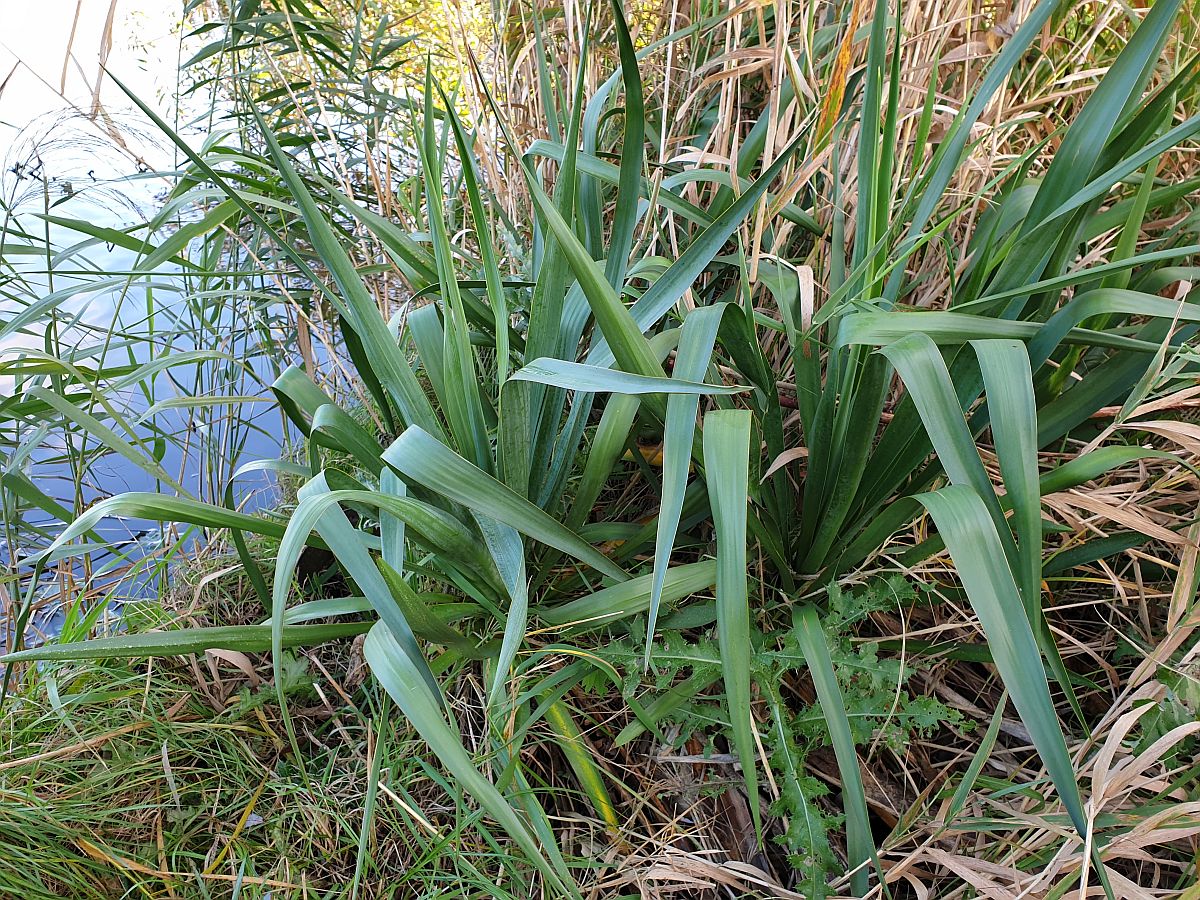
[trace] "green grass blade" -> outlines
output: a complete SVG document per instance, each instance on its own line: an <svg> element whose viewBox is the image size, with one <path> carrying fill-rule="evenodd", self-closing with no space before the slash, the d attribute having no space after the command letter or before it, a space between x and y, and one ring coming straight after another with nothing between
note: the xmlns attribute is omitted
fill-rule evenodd
<svg viewBox="0 0 1200 900"><path fill-rule="evenodd" d="M547 704L543 717L555 734L558 745L563 752L592 808L614 836L620 833L621 823L599 768L592 757L592 753L569 710L560 699Z"/></svg>
<svg viewBox="0 0 1200 900"><path fill-rule="evenodd" d="M27 396L41 401L59 413L72 424L82 429L107 448L117 453L136 466L181 494L189 494L157 461L148 450L141 451L98 419L55 391L35 385L26 389Z"/></svg>
<svg viewBox="0 0 1200 900"><path fill-rule="evenodd" d="M943 822L948 825L954 821L965 806L977 780L993 750L1003 721L1008 699L1006 690L998 701L990 723L971 762L957 786L943 817Z"/></svg>
<svg viewBox="0 0 1200 900"><path fill-rule="evenodd" d="M913 183L920 186L918 201L911 220L906 241L913 241L918 238L941 203L944 194L959 167L974 126L1004 84L1013 68L1020 62L1055 12L1066 5L1065 0L1038 0L1015 33L1004 44L981 81L970 102L958 115L931 160L929 178ZM897 272L892 278L898 291L902 273ZM894 293L889 282L889 294Z"/></svg>
<svg viewBox="0 0 1200 900"><path fill-rule="evenodd" d="M199 501L146 492L129 492L101 501L73 520L44 552L44 558L49 561L63 556L63 548L77 537L92 531L97 523L107 517L127 516L155 521L184 523L209 528L230 528L281 538L285 531L285 524L234 511L224 507Z"/></svg>

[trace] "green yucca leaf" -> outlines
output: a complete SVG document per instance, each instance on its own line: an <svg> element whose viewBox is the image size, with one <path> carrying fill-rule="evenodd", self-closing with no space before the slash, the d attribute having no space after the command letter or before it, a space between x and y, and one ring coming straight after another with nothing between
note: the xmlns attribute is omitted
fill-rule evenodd
<svg viewBox="0 0 1200 900"><path fill-rule="evenodd" d="M405 550L405 518L396 515L389 509L381 509L379 515L379 531L382 560L396 573L401 576L404 572ZM390 469L384 468L378 475L380 492L392 497L407 498L407 487Z"/></svg>
<svg viewBox="0 0 1200 900"><path fill-rule="evenodd" d="M934 343L926 334L914 332L899 340L883 347L880 351L896 369L916 407L937 453L940 464L952 483L969 485L991 513L1006 550L1006 558L1016 564L1016 550L999 500L994 491L959 403L957 394L944 359Z"/></svg>
<svg viewBox="0 0 1200 900"><path fill-rule="evenodd" d="M446 339L439 307L435 304L430 304L411 311L405 318L405 328L412 341L421 370L428 379L436 401L441 406L448 391L445 378L446 373L445 352Z"/></svg>
<svg viewBox="0 0 1200 900"><path fill-rule="evenodd" d="M509 605L506 611L504 632L488 697L488 705L493 707L508 682L510 668L525 637L528 617L528 583L523 542L518 532L512 527L494 520L476 511L475 517L489 552L508 594Z"/></svg>
<svg viewBox="0 0 1200 900"><path fill-rule="evenodd" d="M662 370L650 345L595 261L591 258L566 221L532 177L527 177L530 192L538 211L561 248L582 289L598 325L617 362L626 372L653 377L662 377Z"/></svg>
<svg viewBox="0 0 1200 900"><path fill-rule="evenodd" d="M662 491L658 517L653 574L654 580L648 615L645 660L647 668L653 643L661 595L682 511L693 452L699 397L695 395L674 395L669 398L664 426ZM671 380L701 379L709 366L717 334L726 304L694 309L685 320L680 336L679 348Z"/></svg>
<svg viewBox="0 0 1200 900"><path fill-rule="evenodd" d="M1146 459L1157 459L1191 468L1187 462L1174 454L1156 449L1137 446L1106 446L1081 454L1042 475L1040 479L1040 492L1043 496L1067 490L1097 478L1131 462Z"/></svg>
<svg viewBox="0 0 1200 900"><path fill-rule="evenodd" d="M1200 322L1200 305L1189 298L1182 302L1132 290L1115 288L1099 288L1076 295L1049 318L1029 344L1030 357L1035 366L1043 364L1060 342L1066 341L1068 335L1077 330L1073 326L1097 316L1122 315L1165 319L1171 321ZM1154 353L1160 348L1155 346Z"/></svg>
<svg viewBox="0 0 1200 900"><path fill-rule="evenodd" d="M972 342L987 384L998 392L988 398L993 432L1007 491L1008 505L1017 512L1014 520L1020 545L1013 539L1004 505L994 491L962 412L950 374L939 351L928 336L916 332L880 350L896 368L914 402L940 462L952 484L969 485L989 511L1011 570L1015 572L1027 619L1041 649L1073 706L1077 706L1069 677L1045 620L1041 604L1041 563L1042 535L1036 455L1037 425L1031 372L1024 346L1016 342L986 341Z"/></svg>
<svg viewBox="0 0 1200 900"><path fill-rule="evenodd" d="M627 394L614 394L606 405L594 433L566 522L569 527L576 530L586 521L611 474L614 466L623 454L640 405L639 396Z"/></svg>
<svg viewBox="0 0 1200 900"><path fill-rule="evenodd" d="M551 625L571 627L578 632L594 629L618 620L634 616L649 609L654 587L654 574L635 577L557 606L537 609L538 617ZM717 569L715 560L704 561L668 568L663 578L659 598L660 602L670 603L706 590L716 583Z"/></svg>
<svg viewBox="0 0 1200 900"><path fill-rule="evenodd" d="M1024 345L1014 341L988 340L972 342L983 376L989 416L1006 495L1014 512L1012 522L1018 541L1016 566L1017 580L1032 624L1041 620L1041 554L1042 544L1040 491L1038 485L1036 408L1029 359Z"/></svg>
<svg viewBox="0 0 1200 900"><path fill-rule="evenodd" d="M372 672L449 773L505 830L532 864L557 893L575 898L580 896L556 846L543 844L531 832L528 825L490 781L479 772L457 735L447 723L439 704L424 688L421 675L382 621L371 628L364 645L364 655Z"/></svg>
<svg viewBox="0 0 1200 900"><path fill-rule="evenodd" d="M319 387L315 384L302 368L292 365L283 371L271 385L271 390L280 406L289 419L300 431L303 435L308 436L311 430L313 417L322 406L333 404L333 400Z"/></svg>
<svg viewBox="0 0 1200 900"><path fill-rule="evenodd" d="M837 347L854 344L887 345L914 333L923 333L937 344L959 344L981 339L1010 339L1031 341L1037 338L1045 326L1037 322L1008 320L956 312L928 311L862 311L846 316L841 322L836 341ZM1080 328L1068 328L1060 340L1065 343L1132 351L1139 353L1153 353L1157 346L1146 341Z"/></svg>
<svg viewBox="0 0 1200 900"><path fill-rule="evenodd" d="M639 332L647 330L660 319L680 300L717 256L738 227L762 197L767 188L782 171L791 158L807 139L807 135L801 134L781 151L770 166L707 228L689 244L676 260L626 312L633 326ZM615 359L623 369L641 374L658 374L632 368L622 361L622 354L628 356L627 348L614 346L608 330L602 324L604 342L596 344L589 353L588 362L597 365L608 365ZM630 326L622 320L622 327L612 326L612 330L624 335Z"/></svg>
<svg viewBox="0 0 1200 900"><path fill-rule="evenodd" d="M488 230L490 223L483 201L474 155L453 105L441 91L444 107L455 141L462 167L464 184L475 225L476 240L479 247L488 299L494 319L495 350L497 371L496 382L502 386L508 378L510 349L509 337L510 323L506 293L495 250Z"/></svg>
<svg viewBox="0 0 1200 900"><path fill-rule="evenodd" d="M34 661L72 661L96 659L153 657L196 654L212 649L230 650L251 653L263 652L272 649L272 625L240 625L238 626L192 627L175 631L154 631L125 634L66 643L51 643L1 656L0 663L7 664ZM342 623L310 625L290 624L283 626L279 643L281 647L307 647L366 632L373 622L349 622Z"/></svg>
<svg viewBox="0 0 1200 900"><path fill-rule="evenodd" d="M377 477L383 467L381 458L382 448L376 439L343 410L330 402L319 407L313 417L309 436L313 443L341 452L349 452L362 467Z"/></svg>
<svg viewBox="0 0 1200 900"><path fill-rule="evenodd" d="M444 200L443 157L435 131L436 111L431 70L426 66L423 126L415 141L420 159L426 205L426 213L443 302L443 380L442 407L459 451L481 469L488 472L492 467L491 445L487 435L480 395L476 359L469 340L469 327L456 277L453 252L446 229L443 207ZM425 360L426 369L430 369L430 360Z"/></svg>
<svg viewBox="0 0 1200 900"><path fill-rule="evenodd" d="M611 474L614 466L623 453L641 401L636 395L614 394L608 400L594 433L566 522L569 528L576 530L586 521ZM671 329L651 337L651 344L660 363L674 347L679 333L677 329Z"/></svg>
<svg viewBox="0 0 1200 900"><path fill-rule="evenodd" d="M1064 199L1047 217L1043 225L1028 235L1018 250L1024 250L1023 244L1040 245L1049 235L1063 231L1058 219L1083 208L1090 202L1106 195L1114 186L1135 173L1151 161L1200 131L1200 115L1189 118L1098 175L1075 193ZM1000 289L1009 288L1018 275L1031 276L1025 270L1037 269L1034 265L1027 264L1007 281L998 281L995 286ZM1019 258L1022 253L1010 253L1009 258ZM1030 254L1026 259L1036 259L1036 255Z"/></svg>
<svg viewBox="0 0 1200 900"><path fill-rule="evenodd" d="M384 460L404 477L469 508L477 513L507 525L528 536L577 558L610 577L625 581L627 574L584 540L527 500L450 450L418 427L410 427L384 452Z"/></svg>
<svg viewBox="0 0 1200 900"><path fill-rule="evenodd" d="M717 547L717 627L726 692L726 704L737 754L740 760L749 804L757 838L761 839L762 829L758 798L756 763L757 756L751 707L751 659L753 652L748 595L747 545L748 468L751 428L751 412L744 410L715 410L704 415L703 452Z"/></svg>
<svg viewBox="0 0 1200 900"><path fill-rule="evenodd" d="M1037 461L1037 414L1030 362L1025 346L1016 341L976 341L971 343L978 359L984 381L988 414L1005 490L1005 507L1013 509L1011 524L1016 533L1017 545L1012 566L1030 624L1049 665L1080 721L1085 721L1070 679L1045 618L1041 602L1042 549L1041 494Z"/></svg>
<svg viewBox="0 0 1200 900"><path fill-rule="evenodd" d="M1025 220L1028 229L1060 215L1055 210L1064 198L1076 193L1089 181L1123 115L1138 101L1159 57L1159 53L1182 0L1161 0L1153 5L1079 112L1075 116L1055 151Z"/></svg>
<svg viewBox="0 0 1200 900"><path fill-rule="evenodd" d="M712 385L679 377L657 377L640 375L563 360L542 358L533 361L512 375L512 379L532 381L564 388L593 393L609 392L630 395L657 394L728 395L749 390L738 386ZM704 361L706 367L709 358L706 354ZM713 323L714 338L717 323ZM701 369L700 378L705 373Z"/></svg>
<svg viewBox="0 0 1200 900"><path fill-rule="evenodd" d="M1177 456L1166 451L1136 446L1108 446L1084 453L1053 469L1041 474L1039 481L1039 494L1045 496L1077 487L1134 461L1145 459L1158 459L1192 469L1191 465ZM884 544L888 538L902 527L915 519L919 511L919 504L910 496L887 505L864 531L845 543L844 548L839 550L843 557L834 568L842 572L847 565L858 562ZM905 564L912 564L940 551L945 546L939 537L933 536L903 556ZM1000 499L1004 510L1011 510L1011 498L1006 496Z"/></svg>
<svg viewBox="0 0 1200 900"><path fill-rule="evenodd" d="M1118 273L1122 273L1139 266L1150 267L1154 263L1187 258L1200 253L1200 244L1196 244L1128 256L1090 267L1074 270L1066 274L1047 279L1013 289L986 294L978 299L967 303L956 304L954 308L958 313L994 308L1000 300L1008 299L1030 293L1041 293L1068 287Z"/></svg>
<svg viewBox="0 0 1200 900"><path fill-rule="evenodd" d="M564 232L552 227L538 235L544 238L545 245L536 274L536 283L530 300L525 359L541 357L556 358L573 355L578 336L570 325L571 317L564 312L568 307L569 274L573 266L570 260L571 253L580 247L574 233L577 218L578 180L576 161L583 110L587 66L578 66L564 141L566 152L555 182L551 207L560 220L566 222L572 246L564 246ZM529 497L541 499L547 473L553 470L552 460L566 394L562 390L531 383L513 385L511 390L518 403L528 407L530 447L517 449L517 459L524 467L523 484L527 484ZM586 8L580 59L588 60L594 9L590 5ZM524 170L531 192L540 193L540 187L532 171L525 166ZM518 430L514 438L521 441L523 434Z"/></svg>
<svg viewBox="0 0 1200 900"><path fill-rule="evenodd" d="M859 213L860 221L855 230L854 252L852 258L855 267L869 263L868 252L878 256L880 242L888 225L884 215L891 199L890 173L881 159L881 152L890 153L890 148L882 147L880 111L885 85L885 56L887 52L888 0L875 0L864 76L863 98L859 120L859 145L857 151L858 182L860 186ZM869 267L863 274L862 291L873 293L874 271Z"/></svg>
<svg viewBox="0 0 1200 900"><path fill-rule="evenodd" d="M324 474L319 474L298 490L299 501L280 544L272 593L272 626L281 629L295 569L306 538L314 529L319 533L346 572L354 581L409 657L414 670L421 673L430 696L440 701L440 691L409 624L386 581L361 539L361 534L351 525L339 503L347 494L360 492L333 492L329 488ZM375 494L375 502L395 515L413 515L420 520L422 512L410 499ZM273 657L277 689L283 706L282 688L283 680L281 646L274 646Z"/></svg>
<svg viewBox="0 0 1200 900"><path fill-rule="evenodd" d="M642 168L645 134L645 110L640 73L633 42L629 32L621 0L612 0L615 28L620 58L620 68L624 84L624 108L619 181L608 246L605 274L614 290L620 291L624 283L638 218L638 208L641 192Z"/></svg>
<svg viewBox="0 0 1200 900"><path fill-rule="evenodd" d="M292 197L299 207L315 251L333 278L344 301L342 313L351 324L372 362L373 370L390 392L405 422L418 425L437 436L442 434L441 426L427 398L380 312L375 300L368 291L325 216L263 119L256 112L259 128L272 158Z"/></svg>
<svg viewBox="0 0 1200 900"><path fill-rule="evenodd" d="M360 596L349 596L347 597L325 598L301 602L290 607L284 613L284 625L300 624L318 619L336 617L346 615L356 615L370 612L374 609L367 598ZM270 620L260 624L270 626Z"/></svg>
<svg viewBox="0 0 1200 900"><path fill-rule="evenodd" d="M1087 822L1067 747L1049 691L1039 650L991 515L972 488L959 484L917 496L936 524L986 636L996 666L1073 823L1081 836L1087 832Z"/></svg>
<svg viewBox="0 0 1200 900"><path fill-rule="evenodd" d="M482 657L485 651L477 650L475 643L438 617L431 609L425 598L408 585L398 571L381 559L378 563L380 572L404 618L415 634L426 640L443 646L465 657Z"/></svg>

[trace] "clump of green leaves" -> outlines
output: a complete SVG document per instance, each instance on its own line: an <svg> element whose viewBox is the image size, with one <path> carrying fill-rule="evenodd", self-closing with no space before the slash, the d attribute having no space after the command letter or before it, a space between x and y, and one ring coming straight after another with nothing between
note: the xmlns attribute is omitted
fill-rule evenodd
<svg viewBox="0 0 1200 900"><path fill-rule="evenodd" d="M407 224L333 188L286 107L249 104L240 117L250 140L232 169L227 154L195 149L138 100L189 161L189 182L223 194L297 277L318 286L384 431L369 430L299 367L284 371L272 388L306 446L305 480L287 524L221 505L158 494L127 494L95 505L63 531L46 554L87 551L81 542L105 516L120 514L278 540L272 584L256 583L269 624L96 640L9 655L8 662L223 649L272 650L279 700L284 701L285 649L367 632L363 652L372 671L452 779L509 837L553 895L583 896L521 759L532 698L564 694L585 680L583 660L598 657L619 671L637 716L615 742L665 726L730 743L758 826L757 736L768 750L789 847L815 896L832 861L829 803L807 764L814 751L832 744L841 775L852 892L865 896L875 851L854 745L896 749L953 716L936 701L910 697L906 664L856 636L873 611L916 599L910 586L893 579L850 592L813 590L852 573L916 530L929 537L904 553L906 566L946 552L989 643L993 662L1076 830L1089 829L1049 674L1087 725L1043 605L1043 499L1160 451L1139 446L1097 446L1045 472L1043 449L1094 445L1097 410L1137 402L1157 371L1194 378L1194 361L1176 362L1173 346L1200 333L1200 306L1159 296L1198 248L1175 241L1138 254L1147 214L1165 214L1183 194L1131 187L1163 153L1200 133L1200 115L1175 124L1177 97L1194 85L1190 70L1154 77L1181 2L1156 3L1059 141L1039 180L1029 181L1041 149L1025 152L982 190L995 212L974 227L976 202L957 199L976 127L1054 17L1054 0L1036 3L934 142L927 139L944 73L934 71L909 166L890 151L905 139L899 6L875 0L863 71L850 95L836 40L804 64L831 82L828 129L797 128L792 142L767 152L793 104L771 101L737 147L735 167L703 164L680 171L648 151L668 146L620 0L611 2L612 29L582 27L581 61L606 41L620 64L591 94L588 64L560 80L537 32L546 138L525 145L503 113L505 98L488 96L480 131L428 77L410 139L420 163ZM621 824L567 711L551 699L545 712L596 810ZM327 548L354 596L292 603L302 553ZM481 665L480 740L468 743L442 692L448 671ZM971 233L963 276L928 298L922 247ZM638 462L647 490L632 490L619 460L639 434L662 435L661 476ZM422 302L394 321L372 276L394 268ZM826 32L852 51L859 25L841 4ZM1123 229L1110 262L1079 268L1105 233ZM856 181L820 161L826 150L855 153ZM646 498L637 506L596 504L608 488ZM94 428L93 421L36 392L31 398ZM449 604L465 624L461 633L430 613ZM812 275L822 303L794 276L822 257ZM514 157L499 182L492 168L505 145ZM780 381L794 387L796 416L785 413ZM812 172L799 194L786 187L794 170ZM753 261L737 236L756 222ZM651 571L637 576L625 567L653 557Z"/></svg>

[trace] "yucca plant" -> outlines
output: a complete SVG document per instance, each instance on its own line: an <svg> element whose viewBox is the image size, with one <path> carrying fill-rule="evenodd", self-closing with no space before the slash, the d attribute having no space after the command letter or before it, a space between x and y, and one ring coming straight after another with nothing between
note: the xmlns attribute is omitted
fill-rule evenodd
<svg viewBox="0 0 1200 900"><path fill-rule="evenodd" d="M1105 838L1088 821L1054 694L1086 725L1074 694L1087 677L1062 660L1043 608L1043 495L1077 486L1136 459L1165 454L1138 444L1099 446L1043 473L1038 450L1096 438L1090 416L1107 405L1133 409L1169 363L1176 377L1192 372L1190 357L1174 355L1200 320L1193 303L1158 296L1194 251L1179 229L1146 248L1140 238L1151 213L1179 202L1181 186L1155 182L1154 162L1200 129L1200 116L1176 122L1176 100L1194 95L1196 65L1157 68L1180 2L1157 2L1051 152L1037 145L1000 171L938 309L912 309L923 288L917 260L976 209L947 198L983 114L1062 4L1042 0L1003 47L927 158L898 167L900 32L886 0L871 9L864 68L849 79L858 13L834 8L809 66L831 79L826 101L803 109L806 126L782 149L769 143L802 85L791 83L743 138L736 171L703 164L652 178L646 155L648 124L664 118L647 107L634 43L618 0L610 15L620 68L587 97L584 65L556 103L549 137L522 148L484 87L494 125L529 204L527 228L505 226L479 162L478 136L428 76L412 127L420 229L408 231L316 174L305 178L276 123L249 112L262 153L199 153L176 137L194 179L213 185L315 287L336 318L380 428L371 430L295 367L273 385L281 406L306 439L306 465L277 465L305 479L287 523L197 501L141 493L98 503L58 537L49 553L63 553L107 515L122 514L267 535L280 541L271 586L238 538L245 566L258 581L267 619L260 625L114 637L23 651L7 661L182 653L213 647L272 651L282 697L284 648L365 632L371 670L443 765L505 831L553 893L579 895L550 818L520 761L523 745L539 720L555 735L594 811L616 833L623 823L565 697L594 670L613 678L642 730L655 730L675 709L655 688L629 692L614 670L614 641L636 639L643 668L667 666L715 630L718 653L685 682L692 697L721 682L719 707L761 841L754 673L764 649L786 644L810 677L842 778L851 887L860 896L879 867L850 722L827 632L827 585L863 565L927 514L932 534L902 548L904 566L946 551L987 639L986 659L998 670L1071 823L1105 879ZM486 678L487 751L498 778L483 775L443 701L437 672L479 665ZM345 248L350 229L371 235L423 302L398 320L385 317ZM290 604L296 564L308 545L327 547L358 590L355 596ZM651 488L639 505L592 514L629 457ZM1080 249L1114 228L1120 235L1107 263L1079 268ZM913 145L930 144L937 81L932 79ZM677 218L672 257L650 251ZM822 258L823 303L816 303L809 263ZM796 419L787 415L780 380L794 386ZM816 866L805 889L821 896L826 874ZM659 447L651 467L637 438L648 434ZM852 147L852 173L837 161Z"/></svg>

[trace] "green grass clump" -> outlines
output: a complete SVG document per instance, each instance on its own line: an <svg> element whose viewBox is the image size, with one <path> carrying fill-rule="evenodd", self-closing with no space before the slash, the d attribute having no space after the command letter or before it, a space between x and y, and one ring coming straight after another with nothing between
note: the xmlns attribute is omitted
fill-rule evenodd
<svg viewBox="0 0 1200 900"><path fill-rule="evenodd" d="M113 663L66 667L27 683L18 694L9 697L1 721L5 763L0 775L0 829L7 852L0 868L0 889L5 896L101 898L146 895L265 897L274 888L324 883L330 872L353 866L366 775L363 754L364 732L351 720L352 734L337 740L334 750L314 742L309 760L324 776L306 783L295 766L281 759L282 742L274 712L226 666L213 667L204 674L205 690L198 690L189 671L175 666ZM310 691L293 690L291 702L309 704L318 699ZM328 721L312 720L312 727L327 740L335 732Z"/></svg>

